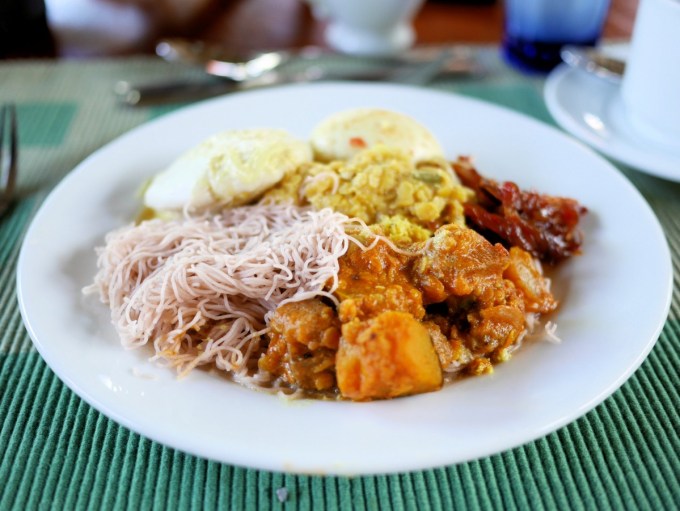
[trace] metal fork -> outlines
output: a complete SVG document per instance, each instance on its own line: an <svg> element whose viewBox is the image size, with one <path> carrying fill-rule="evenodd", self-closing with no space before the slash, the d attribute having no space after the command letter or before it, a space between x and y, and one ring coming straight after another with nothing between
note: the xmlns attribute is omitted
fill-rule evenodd
<svg viewBox="0 0 680 511"><path fill-rule="evenodd" d="M18 170L18 133L16 111L14 104L5 104L0 109L0 217L6 212L13 200L17 174ZM9 149L9 153L4 152Z"/></svg>

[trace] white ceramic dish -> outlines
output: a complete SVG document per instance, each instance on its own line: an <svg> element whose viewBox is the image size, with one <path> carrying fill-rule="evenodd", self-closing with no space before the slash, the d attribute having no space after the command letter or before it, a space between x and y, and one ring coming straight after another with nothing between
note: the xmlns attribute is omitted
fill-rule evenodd
<svg viewBox="0 0 680 511"><path fill-rule="evenodd" d="M189 107L137 128L94 153L61 182L39 210L25 238L18 265L18 294L23 318L38 351L54 371L75 392L101 412L142 435L186 452L229 463L279 471L348 475L406 471L460 462L500 452L554 431L587 412L617 389L642 362L655 342L666 317L671 295L671 265L668 247L656 217L634 187L605 160L557 131L517 113L455 95L390 85L329 83L286 87L220 98ZM106 232L130 221L138 205L134 193L139 184L185 150L216 131L228 128L264 126L283 127L304 138L328 114L354 106L377 106L403 111L430 127L450 155L473 154L481 172L549 193L576 197L591 210L584 222L586 237L583 255L568 262L555 274L556 286L563 305L556 317L562 344L536 343L525 345L509 363L499 366L492 376L466 379L430 394L374 403L287 401L271 395L248 390L207 372L197 371L180 381L168 370L147 363L148 351L123 351L110 323L107 308L79 292L95 274L94 246L100 245Z"/></svg>
<svg viewBox="0 0 680 511"><path fill-rule="evenodd" d="M620 93L620 84L597 78L581 70L561 65L549 75L544 88L544 98L551 114L561 127L607 156L643 172L667 179L680 182L680 145L674 146L655 141L640 133L632 126L625 113Z"/></svg>

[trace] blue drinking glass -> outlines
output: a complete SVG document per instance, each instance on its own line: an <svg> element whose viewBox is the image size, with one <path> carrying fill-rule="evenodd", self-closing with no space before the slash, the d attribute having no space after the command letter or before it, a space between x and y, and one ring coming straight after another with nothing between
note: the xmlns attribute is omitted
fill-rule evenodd
<svg viewBox="0 0 680 511"><path fill-rule="evenodd" d="M510 63L523 70L531 72L548 72L561 62L560 51L564 45L594 46L600 38L604 22L609 9L610 0L505 0L505 30L503 44L503 54Z"/></svg>

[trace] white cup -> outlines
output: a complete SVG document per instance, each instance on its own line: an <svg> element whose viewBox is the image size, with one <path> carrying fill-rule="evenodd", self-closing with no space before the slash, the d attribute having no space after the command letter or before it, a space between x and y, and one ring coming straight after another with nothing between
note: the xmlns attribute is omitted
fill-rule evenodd
<svg viewBox="0 0 680 511"><path fill-rule="evenodd" d="M397 53L411 47L416 39L411 21L425 0L314 0L310 2L315 6L315 13L327 19L328 23L325 34L326 41L332 48L344 53L363 55L387 55Z"/></svg>
<svg viewBox="0 0 680 511"><path fill-rule="evenodd" d="M643 137L669 148L680 150L680 0L641 0L636 17L631 43L630 52L621 88L621 95L625 113L633 129Z"/></svg>

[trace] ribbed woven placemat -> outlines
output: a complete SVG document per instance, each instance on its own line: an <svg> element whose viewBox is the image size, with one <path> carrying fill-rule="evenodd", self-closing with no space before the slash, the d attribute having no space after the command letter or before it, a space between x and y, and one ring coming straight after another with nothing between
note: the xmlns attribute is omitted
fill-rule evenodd
<svg viewBox="0 0 680 511"><path fill-rule="evenodd" d="M519 448L473 462L407 474L351 478L300 476L260 471L211 462L175 451L132 433L91 408L60 382L34 349L20 319L15 290L15 271L21 240L31 218L52 186L88 154L132 127L172 108L126 109L116 105L110 91L118 79L138 80L198 75L194 72L146 58L87 62L25 62L0 64L0 100L17 103L21 126L20 199L9 215L0 219L0 509L112 509L135 508L174 509L369 509L373 508L396 509L675 509L680 501L680 395L679 391L680 339L680 185L622 169L646 197L662 222L671 247L675 277L671 313L657 344L640 369L615 394L584 417L550 435ZM540 79L528 79L503 67L492 49L480 52L490 71L486 77L439 80L432 87L455 91L509 106L547 122L552 122L542 101Z"/></svg>

